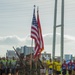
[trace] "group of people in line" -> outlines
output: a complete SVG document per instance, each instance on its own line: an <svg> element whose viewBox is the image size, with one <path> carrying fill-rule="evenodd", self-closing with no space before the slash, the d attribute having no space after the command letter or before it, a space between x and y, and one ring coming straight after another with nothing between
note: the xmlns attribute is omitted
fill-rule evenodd
<svg viewBox="0 0 75 75"><path fill-rule="evenodd" d="M48 73L48 75L75 75L75 60L71 61L73 60L69 60L69 62L68 62L65 60L63 60L62 64L59 59L55 59L53 62L51 59L47 60L44 58L43 57L42 63L44 64L45 68L43 69L41 69L42 75L46 75L47 71Z"/></svg>
<svg viewBox="0 0 75 75"><path fill-rule="evenodd" d="M21 55L17 58L13 57L11 58L5 57L7 58L4 57L0 58L0 75L35 75L36 73L36 71L39 75L40 73L39 74L40 70L39 72L40 68L39 69L40 65L39 67L37 66L36 68L36 65L37 59L34 60L32 55L31 54L25 56L27 57L24 57L23 54L19 54ZM38 70L38 72L37 72L37 68L39 68ZM32 56L32 59L31 57Z"/></svg>
<svg viewBox="0 0 75 75"><path fill-rule="evenodd" d="M0 75L9 75L7 74L12 73L12 75L14 75L16 71L16 60L13 56L12 59L8 59L8 57L4 58L6 57L2 57L1 59L0 57Z"/></svg>
<svg viewBox="0 0 75 75"><path fill-rule="evenodd" d="M19 71L18 66L19 65L18 62L21 62L20 68L21 67L23 68L20 70L24 71L22 69L26 70L24 72L26 73L23 75L30 75L32 72L32 75L68 75L66 74L71 75L75 75L75 60L72 61L71 59L67 64L65 60L63 60L62 64L59 59L55 59L53 62L52 59L47 60L43 57L41 61L41 65L42 64L41 66L39 62L38 61L37 63L38 59L32 59L32 62L31 60L31 56L27 56L24 60L24 58L21 60L17 59L14 57L11 58L13 59L8 59L8 57L4 58L6 57L0 58L0 75L10 75L8 74L15 75L19 75ZM22 75L21 73L20 75Z"/></svg>

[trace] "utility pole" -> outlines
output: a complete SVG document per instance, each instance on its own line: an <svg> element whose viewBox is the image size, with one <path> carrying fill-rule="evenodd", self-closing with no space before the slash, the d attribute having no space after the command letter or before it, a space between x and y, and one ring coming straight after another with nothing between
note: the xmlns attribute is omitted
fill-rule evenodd
<svg viewBox="0 0 75 75"><path fill-rule="evenodd" d="M54 62L55 56L55 52L56 40L56 25L57 13L57 0L55 0L55 4L54 15L54 25L53 29L54 27L53 32L53 47L52 54L52 58L53 62ZM53 75L54 75L54 69L53 71ZM53 64L53 69L54 67L54 63Z"/></svg>
<svg viewBox="0 0 75 75"><path fill-rule="evenodd" d="M63 60L64 48L64 0L62 0L61 7L61 63Z"/></svg>
<svg viewBox="0 0 75 75"><path fill-rule="evenodd" d="M55 4L54 15L54 21L53 34L53 44L52 57L53 61L54 61L55 55L55 50L56 38L56 25L57 13L57 0L55 0Z"/></svg>
<svg viewBox="0 0 75 75"><path fill-rule="evenodd" d="M61 24L60 25L56 25L57 17L57 0L55 0L55 4L54 13L54 21L53 34L53 43L52 56L53 62L55 57L55 53L56 41L56 28L60 27L61 29L61 44L60 42L61 46L60 44L61 48L60 46L61 50L60 48L61 52L61 63L63 60L64 48L64 0L61 1Z"/></svg>

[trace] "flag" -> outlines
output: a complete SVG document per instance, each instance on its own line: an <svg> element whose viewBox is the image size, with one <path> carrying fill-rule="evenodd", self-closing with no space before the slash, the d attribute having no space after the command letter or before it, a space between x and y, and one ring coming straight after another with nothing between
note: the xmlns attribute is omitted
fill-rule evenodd
<svg viewBox="0 0 75 75"><path fill-rule="evenodd" d="M39 35L38 26L35 14L35 6L34 8L33 15L31 28L31 38L34 39L35 46L34 51L34 58L38 55L40 48L40 44Z"/></svg>
<svg viewBox="0 0 75 75"><path fill-rule="evenodd" d="M37 7L37 21L39 34L39 38L40 42L39 40L40 44L40 50L38 51L42 52L44 49L44 44L42 35L42 31L40 22L39 15L39 11Z"/></svg>
<svg viewBox="0 0 75 75"><path fill-rule="evenodd" d="M34 9L32 21L31 32L31 38L34 39L35 43L34 53L34 57L37 57L40 53L41 55L41 53L44 49L44 44L42 34L41 26L39 17L39 13L37 9L37 19L36 21L35 11L35 7Z"/></svg>

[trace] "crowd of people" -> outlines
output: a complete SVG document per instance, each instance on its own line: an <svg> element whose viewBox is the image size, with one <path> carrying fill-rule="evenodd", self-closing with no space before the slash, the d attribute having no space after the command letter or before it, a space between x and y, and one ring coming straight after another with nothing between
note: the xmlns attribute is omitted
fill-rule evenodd
<svg viewBox="0 0 75 75"><path fill-rule="evenodd" d="M63 60L62 64L59 59L55 59L53 62L50 58L50 60L45 60L47 59L43 58L42 62L46 64L45 65L44 64L45 68L40 70L42 70L41 73L42 71L42 75L46 75L46 74L48 70L48 75L75 75L75 60L71 61L73 60L69 60L68 64L66 61L67 60Z"/></svg>
<svg viewBox="0 0 75 75"><path fill-rule="evenodd" d="M31 54L30 54L25 57L22 55L17 58L13 57L11 58L5 57L7 58L4 57L0 58L0 75L29 75L32 74L30 75L34 74L32 75L36 74L37 69L36 66L35 62L38 60L31 59ZM32 56L32 58L33 58L33 57ZM39 73L39 72L38 71L38 73Z"/></svg>
<svg viewBox="0 0 75 75"><path fill-rule="evenodd" d="M0 75L10 75L8 74L15 75L22 75L22 74L23 73L19 74L19 67L17 66L23 67L21 69L25 74L24 75L30 75L30 73L33 73L31 75L68 75L66 74L71 75L75 75L75 60L72 61L71 59L67 64L66 61L67 60L63 60L62 64L59 59L55 59L53 62L52 59L47 60L43 57L40 64L40 62L38 62L38 59L32 59L31 61L31 56L30 55L26 57L22 59L18 59L20 58L16 59L15 57L12 57L12 59L9 59L7 56L6 58L4 57L0 58ZM22 63L21 64L21 65L18 64ZM19 62L21 63L18 63ZM24 70L26 71L23 71Z"/></svg>
<svg viewBox="0 0 75 75"><path fill-rule="evenodd" d="M8 75L11 71L12 75L14 75L16 71L15 69L16 69L15 65L16 67L16 61L14 57L11 58L13 59L8 59L8 57L4 58L6 57L2 57L1 59L0 57L0 75Z"/></svg>

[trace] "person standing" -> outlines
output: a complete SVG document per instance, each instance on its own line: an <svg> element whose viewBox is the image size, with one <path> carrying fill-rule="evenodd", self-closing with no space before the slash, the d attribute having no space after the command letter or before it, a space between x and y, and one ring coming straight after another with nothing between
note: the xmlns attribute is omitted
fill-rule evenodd
<svg viewBox="0 0 75 75"><path fill-rule="evenodd" d="M9 75L10 71L10 61L8 57L6 57L6 75Z"/></svg>
<svg viewBox="0 0 75 75"><path fill-rule="evenodd" d="M56 57L53 61L53 74L56 75L56 65L57 61Z"/></svg>
<svg viewBox="0 0 75 75"><path fill-rule="evenodd" d="M71 75L72 75L72 61L70 59L70 62L68 64L68 74Z"/></svg>
<svg viewBox="0 0 75 75"><path fill-rule="evenodd" d="M62 75L66 75L67 73L67 65L65 59L64 62L62 64Z"/></svg>
<svg viewBox="0 0 75 75"><path fill-rule="evenodd" d="M0 56L0 75L2 75L2 60Z"/></svg>
<svg viewBox="0 0 75 75"><path fill-rule="evenodd" d="M46 75L46 58L44 56L42 59L42 63L44 67L45 68L41 68L40 71L41 75Z"/></svg>
<svg viewBox="0 0 75 75"><path fill-rule="evenodd" d="M61 63L59 59L56 64L56 75L60 75L61 73Z"/></svg>
<svg viewBox="0 0 75 75"><path fill-rule="evenodd" d="M73 60L72 67L72 75L75 75L75 60Z"/></svg>
<svg viewBox="0 0 75 75"><path fill-rule="evenodd" d="M15 74L23 75L27 75L25 74L26 70L25 72L26 68L25 63L24 53L21 53L18 61L19 68L17 65L17 61L16 63L16 67L18 67L17 71L19 71Z"/></svg>
<svg viewBox="0 0 75 75"><path fill-rule="evenodd" d="M53 63L51 59L49 60L47 60L48 71L48 75L52 75L53 73Z"/></svg>
<svg viewBox="0 0 75 75"><path fill-rule="evenodd" d="M31 70L30 67L30 63L31 65L30 60L30 55L26 55L25 65L25 69L26 73L24 74L29 75L30 75Z"/></svg>
<svg viewBox="0 0 75 75"><path fill-rule="evenodd" d="M2 75L6 75L6 70L7 72L6 65L6 60L4 56L2 59Z"/></svg>
<svg viewBox="0 0 75 75"><path fill-rule="evenodd" d="M15 57L12 57L11 64L11 75L16 75L16 62Z"/></svg>

